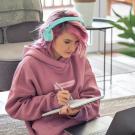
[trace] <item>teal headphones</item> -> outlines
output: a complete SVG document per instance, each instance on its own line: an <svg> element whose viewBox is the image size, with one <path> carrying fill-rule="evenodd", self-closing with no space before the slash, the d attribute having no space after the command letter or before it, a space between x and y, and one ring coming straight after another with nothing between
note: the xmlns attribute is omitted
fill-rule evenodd
<svg viewBox="0 0 135 135"><path fill-rule="evenodd" d="M65 17L58 19L55 21L50 25L46 28L45 29L43 32L43 39L46 41L52 41L53 39L53 34L52 29L57 26L57 25L67 21L78 21L82 23L84 26L84 22L82 18L78 17Z"/></svg>

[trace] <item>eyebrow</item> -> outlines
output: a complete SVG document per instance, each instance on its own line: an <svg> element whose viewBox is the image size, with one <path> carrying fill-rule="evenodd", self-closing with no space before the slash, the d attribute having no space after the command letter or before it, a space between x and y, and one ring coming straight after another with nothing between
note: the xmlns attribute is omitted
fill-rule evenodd
<svg viewBox="0 0 135 135"><path fill-rule="evenodd" d="M63 39L67 41L71 41L73 40L67 39Z"/></svg>
<svg viewBox="0 0 135 135"><path fill-rule="evenodd" d="M68 39L64 39L65 41L69 41L73 42L73 40ZM79 42L79 40L74 41L77 42Z"/></svg>

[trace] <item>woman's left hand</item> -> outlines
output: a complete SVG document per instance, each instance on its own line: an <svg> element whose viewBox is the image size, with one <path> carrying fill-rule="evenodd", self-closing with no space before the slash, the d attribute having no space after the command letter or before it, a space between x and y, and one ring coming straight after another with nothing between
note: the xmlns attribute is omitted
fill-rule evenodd
<svg viewBox="0 0 135 135"><path fill-rule="evenodd" d="M80 111L80 108L74 108L74 109L69 107L68 105L64 106L63 106L60 111L59 114L62 115L74 116L75 115Z"/></svg>

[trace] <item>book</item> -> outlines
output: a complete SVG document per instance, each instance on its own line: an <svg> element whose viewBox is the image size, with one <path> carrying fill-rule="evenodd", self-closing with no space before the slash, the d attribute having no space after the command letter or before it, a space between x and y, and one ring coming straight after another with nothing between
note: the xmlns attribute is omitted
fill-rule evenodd
<svg viewBox="0 0 135 135"><path fill-rule="evenodd" d="M70 100L69 103L70 108L77 108L83 106L87 104L98 100L104 97L102 96L98 96L100 97L87 98L83 99L85 98L81 99L78 99ZM41 115L44 116L48 116L54 114L59 113L60 109L60 108L56 109L50 111L43 114Z"/></svg>

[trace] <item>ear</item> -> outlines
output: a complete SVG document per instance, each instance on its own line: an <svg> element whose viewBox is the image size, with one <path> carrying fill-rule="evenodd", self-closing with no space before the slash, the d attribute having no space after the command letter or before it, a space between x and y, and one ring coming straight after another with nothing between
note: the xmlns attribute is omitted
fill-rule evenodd
<svg viewBox="0 0 135 135"><path fill-rule="evenodd" d="M43 39L46 41L52 41L53 39L53 31L51 30L45 29L43 33Z"/></svg>

